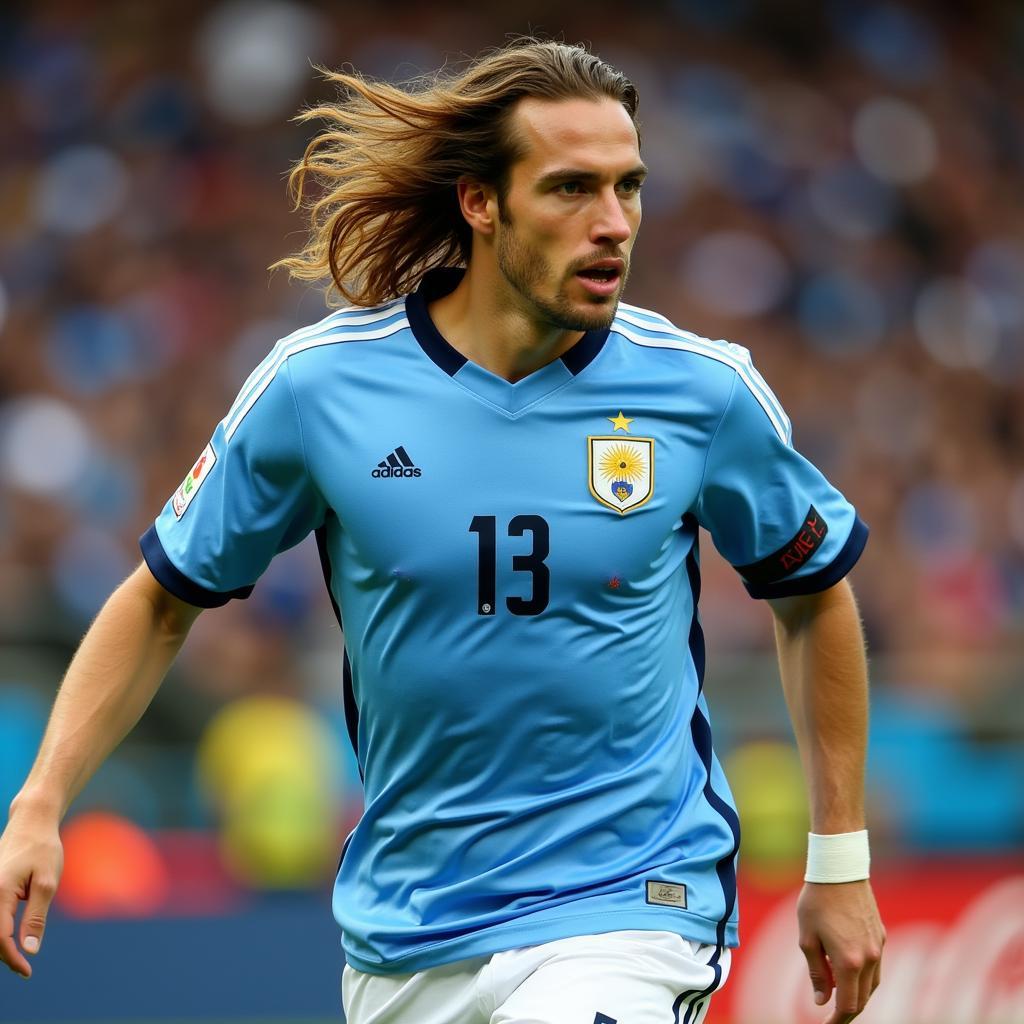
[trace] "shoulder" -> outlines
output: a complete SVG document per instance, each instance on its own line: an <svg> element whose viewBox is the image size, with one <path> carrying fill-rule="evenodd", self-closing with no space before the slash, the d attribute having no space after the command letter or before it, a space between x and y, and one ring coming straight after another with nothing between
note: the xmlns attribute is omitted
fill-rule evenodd
<svg viewBox="0 0 1024 1024"><path fill-rule="evenodd" d="M287 363L292 370L291 364L317 362L316 354L335 356L356 343L382 341L408 328L404 297L373 307L346 307L334 311L316 323L301 327L278 340L247 381L246 387L256 378L272 378Z"/></svg>
<svg viewBox="0 0 1024 1024"><path fill-rule="evenodd" d="M266 357L258 364L242 386L224 421L229 436L253 406L275 382L287 377L289 387L294 388L295 367L301 367L302 375L314 380L324 370L323 359L332 360L348 348L363 343L382 341L408 328L404 297L375 307L346 307L334 311L316 323L301 327L278 340Z"/></svg>
<svg viewBox="0 0 1024 1024"><path fill-rule="evenodd" d="M408 328L404 297L373 307L348 306L334 311L316 323L301 327L279 340L261 365L290 361L304 353L326 348L336 348L350 343L380 341Z"/></svg>
<svg viewBox="0 0 1024 1024"><path fill-rule="evenodd" d="M743 346L727 340L713 340L680 328L658 312L621 302L610 330L641 350L680 354L667 358L687 360L690 371L700 376L701 383L717 383L723 388L725 403L737 388L741 388L760 405L776 430L787 441L791 431L790 423L779 401L754 365L750 351Z"/></svg>
<svg viewBox="0 0 1024 1024"><path fill-rule="evenodd" d="M712 340L680 328L662 315L654 311L620 302L611 330L641 348L681 352L704 358L737 371L748 367L752 369L751 353L743 346L724 340Z"/></svg>

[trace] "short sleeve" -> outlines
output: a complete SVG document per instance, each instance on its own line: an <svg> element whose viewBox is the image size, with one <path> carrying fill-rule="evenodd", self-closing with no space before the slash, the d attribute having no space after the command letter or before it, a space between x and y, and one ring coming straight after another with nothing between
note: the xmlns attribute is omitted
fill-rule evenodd
<svg viewBox="0 0 1024 1024"><path fill-rule="evenodd" d="M272 363L262 378L254 373L200 456L140 542L144 558L155 577L168 591L186 602L203 607L219 606L234 597L247 597L274 555L298 543L323 522L325 506L307 471L296 404L286 361L274 371Z"/></svg>
<svg viewBox="0 0 1024 1024"><path fill-rule="evenodd" d="M788 597L822 591L840 581L856 563L866 543L868 530L846 498L807 460L791 446L787 420L775 397L750 365L748 375L737 372L725 410L709 446L705 470L695 510L698 521L711 533L717 548L739 572L750 595L756 598Z"/></svg>

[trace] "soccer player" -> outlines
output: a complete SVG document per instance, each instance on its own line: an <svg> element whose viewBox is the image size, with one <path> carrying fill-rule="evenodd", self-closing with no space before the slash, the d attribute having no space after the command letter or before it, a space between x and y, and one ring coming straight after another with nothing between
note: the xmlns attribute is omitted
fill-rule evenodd
<svg viewBox="0 0 1024 1024"><path fill-rule="evenodd" d="M866 687L862 632L847 576L867 536L851 505L791 445L789 420L742 347L683 332L659 314L620 302L640 221L643 177L633 85L582 47L527 40L486 55L458 74L404 90L337 73L341 99L304 115L328 120L292 175L299 201L318 183L307 247L282 263L301 279L327 279L351 304L281 340L251 375L195 464L141 541L144 564L111 596L69 667L35 766L15 801L0 847L0 958L27 977L61 868L58 821L92 772L143 712L200 609L246 597L273 556L315 531L329 591L345 631L344 709L365 786L365 814L345 843L333 900L347 957L342 1002L351 1024L698 1024L727 974L736 937L737 814L712 746L699 618L698 527L705 526L753 595L771 603L783 680L810 790L813 831L799 913L802 944L819 1004L837 993L828 1024L846 1024L862 1010L877 982L884 935L869 884L863 801ZM15 941L17 900L28 900Z"/></svg>

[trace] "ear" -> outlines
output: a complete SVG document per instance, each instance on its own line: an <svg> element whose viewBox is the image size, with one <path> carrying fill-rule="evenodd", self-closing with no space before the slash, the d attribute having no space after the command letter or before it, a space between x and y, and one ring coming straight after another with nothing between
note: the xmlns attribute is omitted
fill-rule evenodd
<svg viewBox="0 0 1024 1024"><path fill-rule="evenodd" d="M458 202L463 216L473 231L485 235L493 235L498 216L497 190L492 186L477 182L462 180L456 184Z"/></svg>

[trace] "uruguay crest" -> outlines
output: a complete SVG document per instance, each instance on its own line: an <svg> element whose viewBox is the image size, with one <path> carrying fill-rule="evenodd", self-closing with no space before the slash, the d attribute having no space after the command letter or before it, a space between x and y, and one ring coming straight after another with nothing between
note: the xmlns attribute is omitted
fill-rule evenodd
<svg viewBox="0 0 1024 1024"><path fill-rule="evenodd" d="M611 436L588 436L588 480L591 493L602 504L622 514L641 506L649 500L654 490L654 438Z"/></svg>

